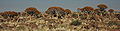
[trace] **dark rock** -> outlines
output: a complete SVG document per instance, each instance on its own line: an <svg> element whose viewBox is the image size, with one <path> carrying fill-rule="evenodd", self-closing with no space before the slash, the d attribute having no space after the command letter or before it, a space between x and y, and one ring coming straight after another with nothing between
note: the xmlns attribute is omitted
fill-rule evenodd
<svg viewBox="0 0 120 31"><path fill-rule="evenodd" d="M4 27L0 26L0 30L1 29Z"/></svg>
<svg viewBox="0 0 120 31"><path fill-rule="evenodd" d="M61 16L58 16L58 19L62 19Z"/></svg>
<svg viewBox="0 0 120 31"><path fill-rule="evenodd" d="M89 27L87 26L83 27L86 29L89 29Z"/></svg>
<svg viewBox="0 0 120 31"><path fill-rule="evenodd" d="M95 20L95 18L93 17L91 17L90 20Z"/></svg>
<svg viewBox="0 0 120 31"><path fill-rule="evenodd" d="M5 22L5 20L4 19L0 19L0 22Z"/></svg>
<svg viewBox="0 0 120 31"><path fill-rule="evenodd" d="M54 15L54 17L57 17L57 15Z"/></svg>

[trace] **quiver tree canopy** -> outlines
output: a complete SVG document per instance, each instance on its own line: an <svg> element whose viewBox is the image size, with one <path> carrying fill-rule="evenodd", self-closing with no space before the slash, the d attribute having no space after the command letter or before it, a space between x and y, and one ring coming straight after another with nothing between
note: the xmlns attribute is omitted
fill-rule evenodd
<svg viewBox="0 0 120 31"><path fill-rule="evenodd" d="M86 6L82 8L81 9L82 12L90 14L91 13L94 11L94 8L89 6Z"/></svg>
<svg viewBox="0 0 120 31"><path fill-rule="evenodd" d="M82 12L85 11L83 8L80 9Z"/></svg>
<svg viewBox="0 0 120 31"><path fill-rule="evenodd" d="M107 6L103 4L100 4L96 6L99 7L101 11L102 11L107 8L109 8Z"/></svg>
<svg viewBox="0 0 120 31"><path fill-rule="evenodd" d="M112 9L107 10L112 13L113 12L115 11Z"/></svg>
<svg viewBox="0 0 120 31"><path fill-rule="evenodd" d="M54 14L58 13L65 14L61 12L64 12L64 9L63 8L54 6L55 7L49 7L47 11L44 11L48 14Z"/></svg>
<svg viewBox="0 0 120 31"><path fill-rule="evenodd" d="M86 7L79 9L82 11L90 11L95 9L89 6L84 6Z"/></svg>
<svg viewBox="0 0 120 31"><path fill-rule="evenodd" d="M8 18L8 16L12 18L15 16L18 16L17 12L13 11L4 11L6 12L2 12L1 14L4 18Z"/></svg>
<svg viewBox="0 0 120 31"><path fill-rule="evenodd" d="M95 9L89 6L85 6L87 7L82 8L87 11L89 10L93 10Z"/></svg>
<svg viewBox="0 0 120 31"><path fill-rule="evenodd" d="M65 9L66 14L67 13L71 13L72 12L68 9Z"/></svg>
<svg viewBox="0 0 120 31"><path fill-rule="evenodd" d="M26 8L25 12L29 13L27 14L33 14L31 15L35 14L39 14L40 13L37 9L33 7L28 7L30 8Z"/></svg>
<svg viewBox="0 0 120 31"><path fill-rule="evenodd" d="M110 12L114 12L114 10L112 9L107 10Z"/></svg>

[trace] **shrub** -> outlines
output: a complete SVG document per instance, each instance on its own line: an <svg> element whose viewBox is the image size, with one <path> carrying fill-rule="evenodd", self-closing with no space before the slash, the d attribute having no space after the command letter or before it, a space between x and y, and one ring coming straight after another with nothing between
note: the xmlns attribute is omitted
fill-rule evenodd
<svg viewBox="0 0 120 31"><path fill-rule="evenodd" d="M73 14L72 17L77 18L79 16L77 14Z"/></svg>
<svg viewBox="0 0 120 31"><path fill-rule="evenodd" d="M113 21L111 21L107 24L111 26L114 25L120 25L120 23L117 23Z"/></svg>
<svg viewBox="0 0 120 31"><path fill-rule="evenodd" d="M73 21L73 22L69 24L72 25L76 26L81 25L81 22L77 21Z"/></svg>
<svg viewBox="0 0 120 31"><path fill-rule="evenodd" d="M23 26L19 26L16 28L21 29L25 29L25 27Z"/></svg>

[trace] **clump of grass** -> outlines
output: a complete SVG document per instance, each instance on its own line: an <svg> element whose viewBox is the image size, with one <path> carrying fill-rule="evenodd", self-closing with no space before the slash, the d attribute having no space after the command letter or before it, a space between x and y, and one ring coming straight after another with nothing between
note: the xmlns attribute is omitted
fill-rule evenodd
<svg viewBox="0 0 120 31"><path fill-rule="evenodd" d="M79 16L77 14L73 14L72 17L77 18Z"/></svg>
<svg viewBox="0 0 120 31"><path fill-rule="evenodd" d="M21 29L25 29L25 27L23 26L19 26L16 28Z"/></svg>
<svg viewBox="0 0 120 31"><path fill-rule="evenodd" d="M88 17L82 16L81 19L84 20Z"/></svg>
<svg viewBox="0 0 120 31"><path fill-rule="evenodd" d="M69 24L72 25L77 26L82 24L82 23L78 21L74 21L71 23Z"/></svg>
<svg viewBox="0 0 120 31"><path fill-rule="evenodd" d="M111 21L107 24L110 26L115 25L120 25L120 23L116 23L116 22Z"/></svg>

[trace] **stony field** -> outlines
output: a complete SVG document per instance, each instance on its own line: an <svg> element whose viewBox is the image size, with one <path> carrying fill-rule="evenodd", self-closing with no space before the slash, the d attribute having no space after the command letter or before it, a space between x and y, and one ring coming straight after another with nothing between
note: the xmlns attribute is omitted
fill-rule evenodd
<svg viewBox="0 0 120 31"><path fill-rule="evenodd" d="M32 16L32 20L30 20L29 16L18 16L14 18L11 18L3 19L1 15L0 18L0 31L120 31L120 20L118 18L110 16L106 17L108 16L103 17L103 16L98 16L98 18L100 18L101 17L102 19L94 19L96 20L92 19L82 19L82 16L77 16L77 19L76 16L70 17L72 16L67 15L69 16L65 16L61 18L63 19L59 19L58 17L53 17L42 15L41 17L37 18L34 16ZM87 17L89 18L93 17L90 15L92 17Z"/></svg>

